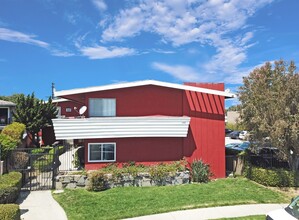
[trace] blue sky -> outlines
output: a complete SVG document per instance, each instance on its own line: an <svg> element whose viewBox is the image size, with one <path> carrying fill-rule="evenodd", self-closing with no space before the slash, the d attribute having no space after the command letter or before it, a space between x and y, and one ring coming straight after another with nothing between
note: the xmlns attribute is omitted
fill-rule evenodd
<svg viewBox="0 0 299 220"><path fill-rule="evenodd" d="M11 95L15 93L35 93L38 98L45 99L51 95L51 83L54 82L57 90L62 90L109 84L118 82L151 79L176 83L188 81L207 82L224 82L232 92L242 84L242 77L247 75L251 70L267 61L272 61L280 59L293 60L299 65L299 25L298 21L299 1L295 0L156 0L129 0L0 0L0 95ZM234 104L237 100L231 100L226 105Z"/></svg>

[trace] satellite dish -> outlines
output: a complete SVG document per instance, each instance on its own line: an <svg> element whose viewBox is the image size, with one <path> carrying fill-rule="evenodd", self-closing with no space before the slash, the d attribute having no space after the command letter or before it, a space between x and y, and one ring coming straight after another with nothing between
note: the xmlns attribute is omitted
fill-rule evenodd
<svg viewBox="0 0 299 220"><path fill-rule="evenodd" d="M86 106L82 106L79 110L79 114L82 115L84 114L87 109L87 107Z"/></svg>

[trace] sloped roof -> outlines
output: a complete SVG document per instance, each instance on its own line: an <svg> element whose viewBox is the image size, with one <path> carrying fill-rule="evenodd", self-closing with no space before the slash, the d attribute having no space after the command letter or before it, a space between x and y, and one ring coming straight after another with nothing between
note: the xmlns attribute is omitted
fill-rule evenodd
<svg viewBox="0 0 299 220"><path fill-rule="evenodd" d="M170 88L183 90L199 92L210 94L223 96L227 98L234 98L235 96L236 95L229 92L216 90L197 87L193 86L164 82L153 80L145 80L143 81L129 82L113 84L101 86L83 88L73 89L69 90L55 91L54 95L58 97L61 97L69 95L86 93L93 92L109 90L125 88L135 87L139 86L152 85Z"/></svg>
<svg viewBox="0 0 299 220"><path fill-rule="evenodd" d="M8 107L16 106L16 104L12 102L8 101L0 100L0 106L10 106Z"/></svg>

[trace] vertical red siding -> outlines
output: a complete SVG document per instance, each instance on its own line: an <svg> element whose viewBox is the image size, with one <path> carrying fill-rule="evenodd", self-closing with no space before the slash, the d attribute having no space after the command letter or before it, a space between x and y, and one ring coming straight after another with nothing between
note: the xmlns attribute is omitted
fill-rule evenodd
<svg viewBox="0 0 299 220"><path fill-rule="evenodd" d="M88 93L66 97L77 101L88 106L88 98L115 98L117 107L116 112L117 116L146 116L155 115L178 116L187 116L191 117L188 135L186 138L136 138L102 139L85 140L86 162L87 160L87 147L88 143L103 142L116 142L116 162L121 162L134 161L149 164L175 160L179 160L185 157L191 162L195 159L200 159L209 164L213 173L215 178L225 177L224 121L224 97L215 95L209 95L204 93L185 91L181 90L149 85L150 86L135 87ZM224 90L224 84L204 84L188 83L188 85L197 86L204 88L219 90ZM86 163L86 169L96 169L104 165L102 163ZM63 106L67 104L60 104Z"/></svg>
<svg viewBox="0 0 299 220"><path fill-rule="evenodd" d="M193 152L189 157L190 162L195 159L202 159L204 162L209 164L214 175L214 178L218 178L225 177L225 136L224 132L225 128L224 119L224 97L215 95L201 93L197 93L197 99L193 98L193 100L186 98L186 100L189 104L185 106L190 106L190 101L195 102L199 102L200 110L195 112L190 107L189 109L185 108L184 113L191 116L190 130L192 135L188 135L184 142L184 147L189 149ZM224 91L224 84L207 84L191 83L187 83L187 85L196 86L204 88L219 90ZM186 93L186 97L188 96Z"/></svg>

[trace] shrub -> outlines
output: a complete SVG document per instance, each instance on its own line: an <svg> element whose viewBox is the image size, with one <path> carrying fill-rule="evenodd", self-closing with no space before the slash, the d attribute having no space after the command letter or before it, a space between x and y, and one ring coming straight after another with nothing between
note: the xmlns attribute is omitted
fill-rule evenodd
<svg viewBox="0 0 299 220"><path fill-rule="evenodd" d="M34 154L41 154L45 152L45 149L43 148L38 148L31 150L31 153Z"/></svg>
<svg viewBox="0 0 299 220"><path fill-rule="evenodd" d="M0 139L1 155L1 160L4 160L7 156L9 150L13 150L14 149L20 144L22 137L23 134L25 130L25 125L20 123L15 122L11 124L6 126L2 131L0 135Z"/></svg>
<svg viewBox="0 0 299 220"><path fill-rule="evenodd" d="M21 186L22 174L18 172L10 172L10 173L0 176L0 204L12 203L15 202L18 197L20 190Z"/></svg>
<svg viewBox="0 0 299 220"><path fill-rule="evenodd" d="M210 171L210 169L209 165L205 164L202 160L194 160L191 165L191 171L192 181L195 182L203 182L205 183L209 181L212 174Z"/></svg>
<svg viewBox="0 0 299 220"><path fill-rule="evenodd" d="M56 147L56 153L59 155L63 154L65 151L65 150L64 146L60 146ZM55 150L53 147L49 152L49 154L54 154Z"/></svg>
<svg viewBox="0 0 299 220"><path fill-rule="evenodd" d="M9 136L1 133L0 135L0 139L1 155L1 160L4 160L7 156L9 151L15 149L19 143L19 141L15 140Z"/></svg>
<svg viewBox="0 0 299 220"><path fill-rule="evenodd" d="M90 191L102 191L107 189L107 177L103 171L99 170L98 170L90 173L88 179L89 177L89 184L87 188Z"/></svg>
<svg viewBox="0 0 299 220"><path fill-rule="evenodd" d="M165 164L161 163L161 164L154 166L149 167L149 173L151 177L152 180L158 185L165 185L166 178L169 176L173 176L177 170L176 171L176 167L173 163L171 164Z"/></svg>
<svg viewBox="0 0 299 220"><path fill-rule="evenodd" d="M8 159L10 167L8 168L9 170L14 169L12 170L18 169L22 169L26 168L29 164L29 156L27 152L15 151L14 151L10 153L9 160Z"/></svg>
<svg viewBox="0 0 299 220"><path fill-rule="evenodd" d="M3 220L20 220L20 212L19 205L15 204L0 204L0 219Z"/></svg>
<svg viewBox="0 0 299 220"><path fill-rule="evenodd" d="M15 140L20 141L22 138L22 136L25 131L26 126L24 124L16 122L11 123L13 124L8 125L2 130L2 134L6 135L10 137Z"/></svg>
<svg viewBox="0 0 299 220"><path fill-rule="evenodd" d="M275 169L269 170L271 169L265 169L252 166L246 166L243 174L245 177L258 183L267 186L280 187L284 187L299 186L298 181L298 176L296 176L294 172L289 171L282 169Z"/></svg>

